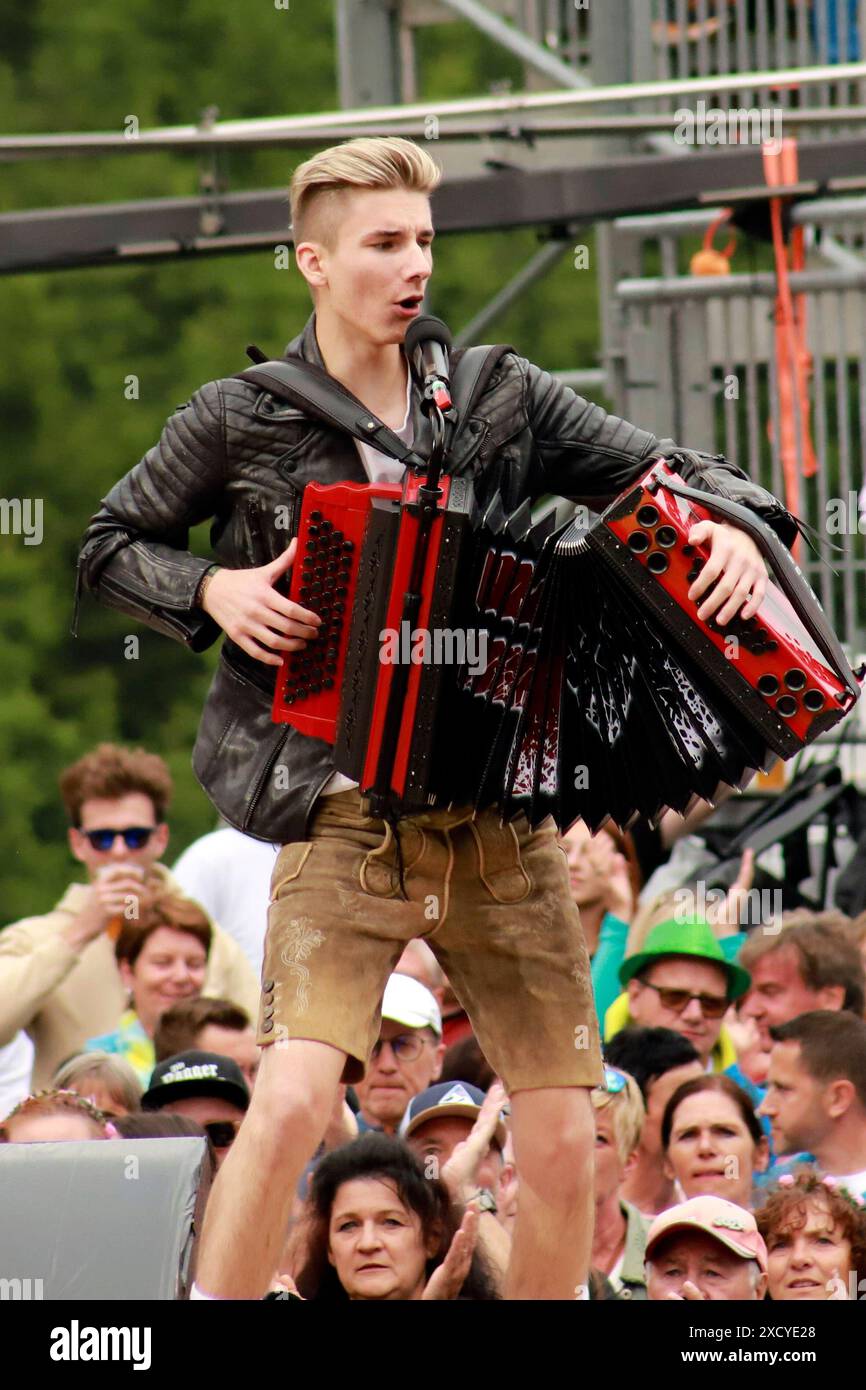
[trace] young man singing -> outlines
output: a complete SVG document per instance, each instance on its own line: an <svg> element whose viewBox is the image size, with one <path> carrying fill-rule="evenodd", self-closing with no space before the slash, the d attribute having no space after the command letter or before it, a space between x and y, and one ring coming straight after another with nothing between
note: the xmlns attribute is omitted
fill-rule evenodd
<svg viewBox="0 0 866 1390"><path fill-rule="evenodd" d="M283 596L277 584L293 564L296 542L285 548L287 507L294 533L306 482L399 480L403 466L242 380L207 383L167 424L158 444L112 490L87 531L80 560L82 583L100 599L201 651L225 632L219 667L205 709L192 763L200 781L228 823L284 846L274 869L258 1037L265 1050L251 1106L210 1199L198 1271L199 1290L215 1298L261 1297L276 1266L298 1175L322 1137L339 1083L360 1080L377 1037L384 984L409 938L425 936L469 1015L483 1051L509 1091L521 1196L505 1297L517 1299L573 1298L586 1281L592 1230L593 1116L588 1092L602 1077L585 945L552 821L532 833L524 820L502 827L497 814L458 807L405 818L393 829L369 814L355 786L334 771L331 746L269 720L274 673L282 652L301 649L317 632L318 616ZM429 453L430 435L401 345L431 277L433 230L430 199L441 173L426 152L406 140L364 138L324 151L296 169L290 190L296 261L310 288L315 312L286 353L322 367L422 455ZM549 492L602 505L673 446L585 401L526 359L509 352L492 375L454 449L450 471L472 475L481 506L499 487L507 507ZM694 539L710 539L713 554L691 592L720 621L756 611L767 577L756 546L735 527L704 521ZM794 525L780 504L723 461L706 459L685 480L749 504L790 541ZM187 552L187 528L210 517L217 568ZM398 857L404 866L406 897L399 890Z"/></svg>

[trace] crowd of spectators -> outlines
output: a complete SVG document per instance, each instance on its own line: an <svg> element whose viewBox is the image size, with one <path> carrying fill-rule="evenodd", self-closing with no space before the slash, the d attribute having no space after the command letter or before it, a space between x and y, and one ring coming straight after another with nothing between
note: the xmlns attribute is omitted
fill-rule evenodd
<svg viewBox="0 0 866 1390"><path fill-rule="evenodd" d="M595 1209L590 1280L574 1296L608 1300L844 1300L866 1288L866 1040L863 920L799 909L768 921L741 921L740 908L754 865L747 855L723 911L685 914L669 889L647 893L629 838L605 829L593 838L577 824L562 844L588 942L605 1059L603 1082L591 1093L596 1124ZM158 756L103 744L64 772L59 785L69 820L69 849L85 871L51 911L0 929L0 1141L11 1144L198 1137L218 1167L244 1119L260 1061L254 1026L273 850L225 829L202 838L168 871L170 776ZM510 1135L509 1096L490 1068L430 946L418 939L407 947L385 989L380 1033L362 1081L339 1088L325 1134L301 1178L270 1299L495 1299L501 1297L521 1187ZM21 1048L29 1050L28 1075L20 1075Z"/></svg>

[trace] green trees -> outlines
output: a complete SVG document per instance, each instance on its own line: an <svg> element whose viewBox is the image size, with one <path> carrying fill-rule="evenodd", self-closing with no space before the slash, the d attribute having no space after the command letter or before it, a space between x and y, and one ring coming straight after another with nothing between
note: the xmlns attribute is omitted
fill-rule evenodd
<svg viewBox="0 0 866 1390"><path fill-rule="evenodd" d="M0 318L6 350L0 381L0 500L41 502L41 544L13 532L10 508L0 513L0 925L49 906L71 876L56 782L60 769L102 738L143 744L166 757L176 778L173 853L214 824L214 813L192 776L189 753L217 650L199 657L119 615L84 601L78 640L70 636L75 560L81 533L107 490L157 438L166 416L203 381L242 368L247 341L279 353L309 314L309 297L296 269L277 270L271 253L0 278ZM213 104L223 119L335 110L338 105L332 5L297 0L284 10L267 1L237 6L229 0L126 0L92 0L76 8L0 1L0 132L121 131L130 115L143 127L196 121ZM125 151L109 158L37 160L4 165L3 211L191 194L198 190L199 160L188 154L142 154ZM593 272L577 274L569 256L494 332L550 368L591 361L596 336ZM434 307L457 330L535 249L535 234L528 232L440 239ZM520 80L513 63L466 26L426 36L421 73L425 100L482 92L496 79ZM220 155L216 174L231 189L283 186L304 151L269 150ZM206 554L207 527L191 543Z"/></svg>

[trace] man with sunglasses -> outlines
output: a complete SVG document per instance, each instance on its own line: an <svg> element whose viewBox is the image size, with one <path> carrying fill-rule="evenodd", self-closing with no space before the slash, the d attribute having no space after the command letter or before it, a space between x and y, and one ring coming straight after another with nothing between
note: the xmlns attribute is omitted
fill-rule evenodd
<svg viewBox="0 0 866 1390"><path fill-rule="evenodd" d="M437 1080L441 1072L444 1055L441 1014L435 998L423 984L406 975L393 973L387 982L382 1007L382 1020L379 1038L374 1046L366 1076L354 1086L361 1107L356 1117L360 1134L373 1129L396 1135L405 1111L413 1097L426 1090Z"/></svg>
<svg viewBox="0 0 866 1390"><path fill-rule="evenodd" d="M628 1022L671 1029L692 1042L706 1070L722 1070L736 1060L732 1044L722 1030L724 1016L731 1003L747 992L751 978L740 966L728 961L721 946L708 925L697 918L681 923L671 920L658 924L648 935L641 951L625 958L618 975L626 991L607 1013L607 1038Z"/></svg>
<svg viewBox="0 0 866 1390"><path fill-rule="evenodd" d="M0 1048L24 1029L35 1046L32 1088L46 1087L58 1065L80 1050L89 1038L115 1030L125 1008L125 994L115 962L114 941L122 924L135 919L137 899L144 885L179 891L161 861L170 835L165 818L173 789L168 767L158 755L103 743L62 772L59 785L69 820L68 841L71 852L87 872L88 884L72 883L50 913L25 919L0 930ZM241 947L212 922L212 941L203 988L205 994L230 999L252 1015L258 1008L259 988Z"/></svg>
<svg viewBox="0 0 866 1390"><path fill-rule="evenodd" d="M199 1050L190 1050L166 1059L154 1068L149 1088L142 1097L142 1109L181 1115L200 1123L208 1134L214 1147L218 1166L223 1162L233 1142L249 1104L249 1092L239 1067L234 1060L223 1055Z"/></svg>

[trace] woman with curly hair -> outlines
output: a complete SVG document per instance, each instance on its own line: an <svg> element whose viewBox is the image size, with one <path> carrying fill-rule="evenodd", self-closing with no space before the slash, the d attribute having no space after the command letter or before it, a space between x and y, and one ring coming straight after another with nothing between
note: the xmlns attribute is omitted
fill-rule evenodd
<svg viewBox="0 0 866 1390"><path fill-rule="evenodd" d="M478 1216L471 1207L462 1212L439 1179L426 1177L421 1162L403 1141L378 1134L369 1134L322 1157L315 1170L309 1194L304 1263L296 1282L300 1297L325 1301L447 1299L495 1300L500 1297L481 1253L475 1249Z"/></svg>
<svg viewBox="0 0 866 1390"><path fill-rule="evenodd" d="M820 1176L815 1169L802 1169L795 1175L785 1173L755 1216L768 1250L769 1297L775 1301L792 1301L858 1298L859 1279L866 1274L866 1211L862 1198L851 1194L833 1178Z"/></svg>

